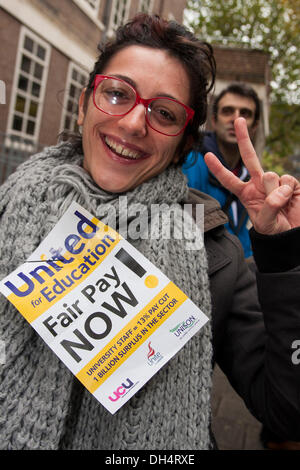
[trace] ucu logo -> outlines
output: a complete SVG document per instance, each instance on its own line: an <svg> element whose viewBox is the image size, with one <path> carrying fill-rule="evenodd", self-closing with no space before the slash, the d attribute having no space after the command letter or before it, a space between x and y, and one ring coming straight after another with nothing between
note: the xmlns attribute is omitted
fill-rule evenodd
<svg viewBox="0 0 300 470"><path fill-rule="evenodd" d="M129 389L134 385L132 381L128 378L127 379L127 385L126 383L122 383L113 393L114 397L110 396L109 397L110 400L114 402L118 400L121 396L125 394L125 392Z"/></svg>

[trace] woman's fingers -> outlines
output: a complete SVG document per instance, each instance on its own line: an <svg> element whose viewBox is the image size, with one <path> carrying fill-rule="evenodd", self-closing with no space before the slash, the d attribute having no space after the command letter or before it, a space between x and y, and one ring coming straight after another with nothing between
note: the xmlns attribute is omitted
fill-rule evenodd
<svg viewBox="0 0 300 470"><path fill-rule="evenodd" d="M299 182L292 176L287 174L280 176L280 185L286 185L290 186L294 191L299 184Z"/></svg>
<svg viewBox="0 0 300 470"><path fill-rule="evenodd" d="M248 132L247 124L245 118L237 118L234 123L236 135L241 157L250 175L254 178L262 179L261 178L264 172L261 165L251 141Z"/></svg>
<svg viewBox="0 0 300 470"><path fill-rule="evenodd" d="M276 173L272 172L268 172L263 174L263 183L266 194L267 195L269 195L272 191L280 186L280 179L278 175Z"/></svg>
<svg viewBox="0 0 300 470"><path fill-rule="evenodd" d="M256 221L255 228L258 232L265 234L271 234L276 233L280 231L288 230L290 227L287 220L285 222L286 226L282 227L278 230L277 226L278 222L277 217L280 211L286 207L293 193L293 189L288 185L282 185L272 190L266 198L262 207L258 214Z"/></svg>
<svg viewBox="0 0 300 470"><path fill-rule="evenodd" d="M244 185L244 183L238 178L229 170L225 168L216 156L213 153L209 152L205 154L205 161L209 169L223 186L238 197L239 196Z"/></svg>

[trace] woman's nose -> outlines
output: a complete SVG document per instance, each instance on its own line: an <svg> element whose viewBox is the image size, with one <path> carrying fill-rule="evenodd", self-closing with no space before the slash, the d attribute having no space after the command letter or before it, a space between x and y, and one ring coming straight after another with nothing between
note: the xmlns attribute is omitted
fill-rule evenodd
<svg viewBox="0 0 300 470"><path fill-rule="evenodd" d="M129 134L142 137L146 135L147 131L146 117L145 113L147 113L143 104L138 104L127 114L119 119L118 123L121 128L125 130Z"/></svg>

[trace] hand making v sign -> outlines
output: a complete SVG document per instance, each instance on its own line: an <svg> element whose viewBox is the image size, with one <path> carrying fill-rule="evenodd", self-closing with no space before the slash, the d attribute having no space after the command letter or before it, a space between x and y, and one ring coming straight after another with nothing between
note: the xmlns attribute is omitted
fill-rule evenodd
<svg viewBox="0 0 300 470"><path fill-rule="evenodd" d="M209 152L205 156L206 163L210 170L223 186L238 197L247 210L255 230L262 234L270 235L283 232L300 226L300 182L291 175L278 176L275 172L264 172L249 137L246 122L244 118L239 118L235 120L235 130L239 148L242 159L249 172L251 179L247 182L243 182L230 171L224 167L214 154Z"/></svg>

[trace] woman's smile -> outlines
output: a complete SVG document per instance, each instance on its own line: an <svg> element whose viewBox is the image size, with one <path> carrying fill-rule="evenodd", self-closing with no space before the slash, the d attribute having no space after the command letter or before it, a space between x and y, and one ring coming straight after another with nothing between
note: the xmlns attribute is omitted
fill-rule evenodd
<svg viewBox="0 0 300 470"><path fill-rule="evenodd" d="M110 157L113 152L112 158L118 157L122 163L126 164L137 163L141 160L150 157L150 153L147 153L138 148L134 145L122 142L118 139L114 137L108 135L104 136L100 134L100 138L101 137L104 144L108 149L108 154Z"/></svg>

